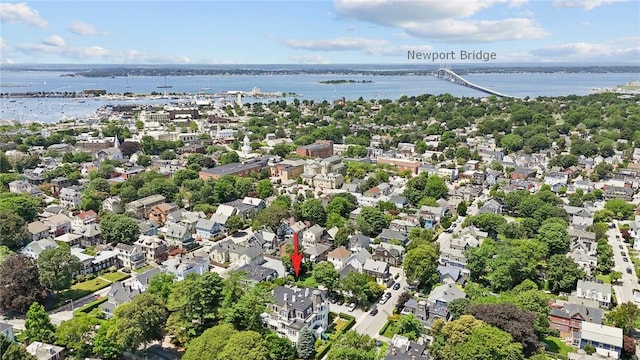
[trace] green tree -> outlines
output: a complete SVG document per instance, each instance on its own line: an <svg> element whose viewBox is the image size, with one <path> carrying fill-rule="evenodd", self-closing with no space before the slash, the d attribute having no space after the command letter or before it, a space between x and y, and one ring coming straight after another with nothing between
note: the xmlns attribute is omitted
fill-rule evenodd
<svg viewBox="0 0 640 360"><path fill-rule="evenodd" d="M65 247L56 247L58 248L47 249L41 252L37 260L39 273L40 283L47 288L57 292L66 289L70 288L73 277L73 275L81 270L83 266L79 259L75 256L71 254L70 249Z"/></svg>
<svg viewBox="0 0 640 360"><path fill-rule="evenodd" d="M510 153L515 152L521 149L524 143L522 137L516 134L506 134L500 141L501 145L506 152L506 153Z"/></svg>
<svg viewBox="0 0 640 360"><path fill-rule="evenodd" d="M327 204L326 209L326 213L334 213L339 214L342 218L347 218L351 212L357 208L357 200L353 200L344 196L334 195L331 199L331 201Z"/></svg>
<svg viewBox="0 0 640 360"><path fill-rule="evenodd" d="M235 328L240 330L263 331L263 325L262 316L267 310L267 305L273 301L271 294L270 289L265 286L259 284L252 287L241 296L238 301L233 303L230 307L223 308L221 311L225 314L225 322L233 324Z"/></svg>
<svg viewBox="0 0 640 360"><path fill-rule="evenodd" d="M617 327L622 329L624 333L628 335L634 329L640 325L640 308L635 304L630 302L626 302L621 304L617 306L606 315L607 320L613 324Z"/></svg>
<svg viewBox="0 0 640 360"><path fill-rule="evenodd" d="M357 216L356 221L357 227L364 235L374 237L380 234L382 230L388 227L389 223L382 212L378 208L366 206L361 208L361 213Z"/></svg>
<svg viewBox="0 0 640 360"><path fill-rule="evenodd" d="M117 332L118 330L115 326L117 319L113 317L107 321L102 322L93 340L93 352L98 355L103 359L114 360L120 357L124 349L119 343L117 337L118 336Z"/></svg>
<svg viewBox="0 0 640 360"><path fill-rule="evenodd" d="M199 360L204 359L217 360L219 355L222 351L230 338L238 332L230 324L222 324L209 328L191 342L187 348L187 350L182 358L184 360Z"/></svg>
<svg viewBox="0 0 640 360"><path fill-rule="evenodd" d="M312 275L318 284L325 286L328 289L334 289L337 284L339 279L339 275L331 262L323 261L313 266Z"/></svg>
<svg viewBox="0 0 640 360"><path fill-rule="evenodd" d="M166 304L171 293L175 279L175 275L168 273L161 272L154 275L149 282L147 292L157 296Z"/></svg>
<svg viewBox="0 0 640 360"><path fill-rule="evenodd" d="M131 218L123 214L107 213L101 216L99 223L101 228L103 239L107 242L114 244L120 243L131 244L137 240L140 234L140 230L136 222Z"/></svg>
<svg viewBox="0 0 640 360"><path fill-rule="evenodd" d="M432 327L434 335L434 341L432 347L432 354L435 360L458 359L507 360L520 360L524 359L521 345L517 343L513 343L513 339L510 334L476 319L470 315L463 315L458 319L445 324L443 320L437 320Z"/></svg>
<svg viewBox="0 0 640 360"><path fill-rule="evenodd" d="M238 153L235 152L235 151L232 151L222 154L218 160L218 165L220 166L232 163L237 163L240 161Z"/></svg>
<svg viewBox="0 0 640 360"><path fill-rule="evenodd" d="M56 328L51 322L49 316L41 304L33 302L26 314L24 335L31 341L38 341L48 343L53 343L55 340Z"/></svg>
<svg viewBox="0 0 640 360"><path fill-rule="evenodd" d="M96 331L102 321L91 314L80 313L69 320L63 321L56 330L56 335L57 339L56 344L63 346L67 349L67 356L74 358L83 359L88 357L93 353L92 345Z"/></svg>
<svg viewBox="0 0 640 360"><path fill-rule="evenodd" d="M38 358L28 353L25 347L21 345L17 344L11 344L7 349L2 355L2 360L38 360Z"/></svg>
<svg viewBox="0 0 640 360"><path fill-rule="evenodd" d="M151 163L151 157L148 155L144 154L140 154L137 159L136 162L137 165L145 167L149 166Z"/></svg>
<svg viewBox="0 0 640 360"><path fill-rule="evenodd" d="M585 274L574 261L563 254L555 254L548 261L546 275L550 290L554 293L565 292L569 292L576 287L577 281L584 278Z"/></svg>
<svg viewBox="0 0 640 360"><path fill-rule="evenodd" d="M35 220L44 207L44 203L42 199L28 195L11 193L0 193L0 209L12 210L23 219L27 223Z"/></svg>
<svg viewBox="0 0 640 360"><path fill-rule="evenodd" d="M635 209L634 205L629 203L624 200L620 199L613 199L605 201L605 209L610 210L614 214L614 218L620 220L625 220L630 218L633 216Z"/></svg>
<svg viewBox="0 0 640 360"><path fill-rule="evenodd" d="M225 225L228 234L233 234L244 227L244 221L240 216L234 215L228 218L226 223Z"/></svg>
<svg viewBox="0 0 640 360"><path fill-rule="evenodd" d="M471 301L467 298L458 298L451 301L447 304L447 309L449 313L452 316L452 320L456 320L461 316L467 313L467 308Z"/></svg>
<svg viewBox="0 0 640 360"><path fill-rule="evenodd" d="M173 287L168 299L168 309L172 312L167 323L167 331L175 337L177 342L182 343L187 343L192 339L200 335L206 329L217 323L219 319L218 312L222 299L222 280L218 274L209 272L202 275L190 274L182 281L176 282Z"/></svg>
<svg viewBox="0 0 640 360"><path fill-rule="evenodd" d="M144 293L137 296L130 302L121 305L117 307L114 313L115 320L113 334L117 343L124 349L131 351L137 350L140 345L146 346L149 342L156 340L162 340L163 337L164 325L167 319L167 309L160 298L151 294Z"/></svg>
<svg viewBox="0 0 640 360"><path fill-rule="evenodd" d="M424 244L408 251L403 262L403 267L409 283L418 283L420 287L428 289L438 281L437 268L439 255L437 251L433 245L429 244Z"/></svg>
<svg viewBox="0 0 640 360"><path fill-rule="evenodd" d="M290 216L289 208L285 205L276 201L270 205L266 208L260 211L256 214L255 219L258 223L270 229L274 230L278 228L282 220Z"/></svg>
<svg viewBox="0 0 640 360"><path fill-rule="evenodd" d="M466 216L467 214L467 205L465 201L461 201L458 205L457 208L457 212L459 216Z"/></svg>
<svg viewBox="0 0 640 360"><path fill-rule="evenodd" d="M566 226L558 223L545 223L539 229L537 239L547 245L550 254L565 254L569 248L570 240Z"/></svg>
<svg viewBox="0 0 640 360"><path fill-rule="evenodd" d="M269 354L265 339L264 339L260 333L253 331L242 331L231 335L224 348L217 357L221 360L269 360Z"/></svg>
<svg viewBox="0 0 640 360"><path fill-rule="evenodd" d="M256 190L258 194L261 199L265 199L273 195L274 193L274 189L272 184L270 180L268 179L263 179L265 180L261 180L256 183Z"/></svg>
<svg viewBox="0 0 640 360"><path fill-rule="evenodd" d="M0 173L9 173L12 169L13 167L9 159L5 153L3 152L4 153L0 153Z"/></svg>
<svg viewBox="0 0 640 360"><path fill-rule="evenodd" d="M447 197L448 189L443 179L435 175L430 175L427 180L424 191L424 195L437 199L445 198Z"/></svg>
<svg viewBox="0 0 640 360"><path fill-rule="evenodd" d="M369 288L369 284L370 280L369 276L363 273L353 272L349 272L344 278L340 280L339 287L346 296L352 299L355 304L366 305L369 299L367 291Z"/></svg>
<svg viewBox="0 0 640 360"><path fill-rule="evenodd" d="M25 221L12 210L4 209L0 209L0 245L3 245L10 249L15 251L22 247L27 237L27 230Z"/></svg>
<svg viewBox="0 0 640 360"><path fill-rule="evenodd" d="M297 352L296 348L287 338L283 338L272 332L269 332L265 337L266 344L271 359L276 360L297 360Z"/></svg>
<svg viewBox="0 0 640 360"><path fill-rule="evenodd" d="M417 318L412 314L408 314L400 317L397 321L396 326L398 330L398 334L408 337L411 340L416 341L424 331L424 325L421 320Z"/></svg>
<svg viewBox="0 0 640 360"><path fill-rule="evenodd" d="M322 203L320 200L313 198L304 201L300 207L300 212L302 219L306 220L311 221L322 226L326 223L326 213Z"/></svg>
<svg viewBox="0 0 640 360"><path fill-rule="evenodd" d="M299 333L299 337L297 342L297 346L298 356L303 359L312 359L315 355L315 338L313 332L308 327L304 327Z"/></svg>

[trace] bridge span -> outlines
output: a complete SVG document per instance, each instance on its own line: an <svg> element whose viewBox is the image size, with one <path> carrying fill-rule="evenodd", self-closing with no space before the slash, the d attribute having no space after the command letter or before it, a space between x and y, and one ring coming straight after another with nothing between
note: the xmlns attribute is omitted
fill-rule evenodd
<svg viewBox="0 0 640 360"><path fill-rule="evenodd" d="M434 76L435 76L441 79L450 81L463 86L469 87L482 92L500 97L518 99L518 97L507 95L491 89L475 84L463 78L451 70L446 68L440 68L434 72Z"/></svg>

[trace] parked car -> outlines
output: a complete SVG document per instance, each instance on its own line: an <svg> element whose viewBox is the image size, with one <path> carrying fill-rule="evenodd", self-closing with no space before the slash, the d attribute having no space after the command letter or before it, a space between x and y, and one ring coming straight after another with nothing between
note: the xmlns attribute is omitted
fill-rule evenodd
<svg viewBox="0 0 640 360"><path fill-rule="evenodd" d="M356 304L354 303L350 303L348 307L348 311L351 312L355 310L356 308Z"/></svg>
<svg viewBox="0 0 640 360"><path fill-rule="evenodd" d="M623 249L623 245L620 244L619 247L619 249Z"/></svg>
<svg viewBox="0 0 640 360"><path fill-rule="evenodd" d="M409 285L405 285L404 288L405 290L409 291L413 291L414 289L413 287Z"/></svg>
<svg viewBox="0 0 640 360"><path fill-rule="evenodd" d="M388 299L391 298L392 294L390 292L386 292L383 296Z"/></svg>
<svg viewBox="0 0 640 360"><path fill-rule="evenodd" d="M623 257L623 261L626 262L628 262L629 261L627 257Z"/></svg>
<svg viewBox="0 0 640 360"><path fill-rule="evenodd" d="M632 274L632 269L631 267L627 267L626 270L626 271L628 274Z"/></svg>
<svg viewBox="0 0 640 360"><path fill-rule="evenodd" d="M401 286L400 283L395 283L393 286L393 290L397 290L400 289Z"/></svg>
<svg viewBox="0 0 640 360"><path fill-rule="evenodd" d="M388 300L388 298L383 296L379 301L379 304L385 304Z"/></svg>
<svg viewBox="0 0 640 360"><path fill-rule="evenodd" d="M372 316L374 316L378 313L378 309L374 307L370 312L371 317Z"/></svg>

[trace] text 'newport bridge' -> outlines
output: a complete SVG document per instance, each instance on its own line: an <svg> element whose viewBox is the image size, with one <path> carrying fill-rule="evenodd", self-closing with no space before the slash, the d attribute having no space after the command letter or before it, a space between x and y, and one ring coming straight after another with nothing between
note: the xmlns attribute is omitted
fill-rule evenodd
<svg viewBox="0 0 640 360"><path fill-rule="evenodd" d="M473 83L463 78L451 70L446 68L440 68L434 72L434 76L446 80L453 82L460 85L472 88L476 90L500 97L508 98L512 98L516 99L517 97L504 94L496 91Z"/></svg>

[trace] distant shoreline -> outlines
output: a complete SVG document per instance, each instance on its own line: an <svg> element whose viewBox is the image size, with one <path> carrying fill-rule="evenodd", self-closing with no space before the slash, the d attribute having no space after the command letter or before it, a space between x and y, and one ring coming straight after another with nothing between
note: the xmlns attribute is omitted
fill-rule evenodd
<svg viewBox="0 0 640 360"><path fill-rule="evenodd" d="M263 75L267 76L290 75L322 75L345 76L431 76L441 65L436 64L419 66L411 65L310 65L306 66L296 65L287 65L279 66L265 65L239 66L174 65L140 66L134 65L19 65L3 66L2 72L24 71L41 72L60 72L62 77L110 78L144 76L154 77L165 76L175 77L190 76L248 76ZM477 64L454 64L447 66L452 70L461 75L469 74L512 73L640 73L640 65L633 64L625 65L510 65L502 66L498 65L484 66Z"/></svg>
<svg viewBox="0 0 640 360"><path fill-rule="evenodd" d="M350 80L342 79L338 79L336 80L322 80L317 82L320 84L344 84L363 83L373 83L373 81L369 80Z"/></svg>

